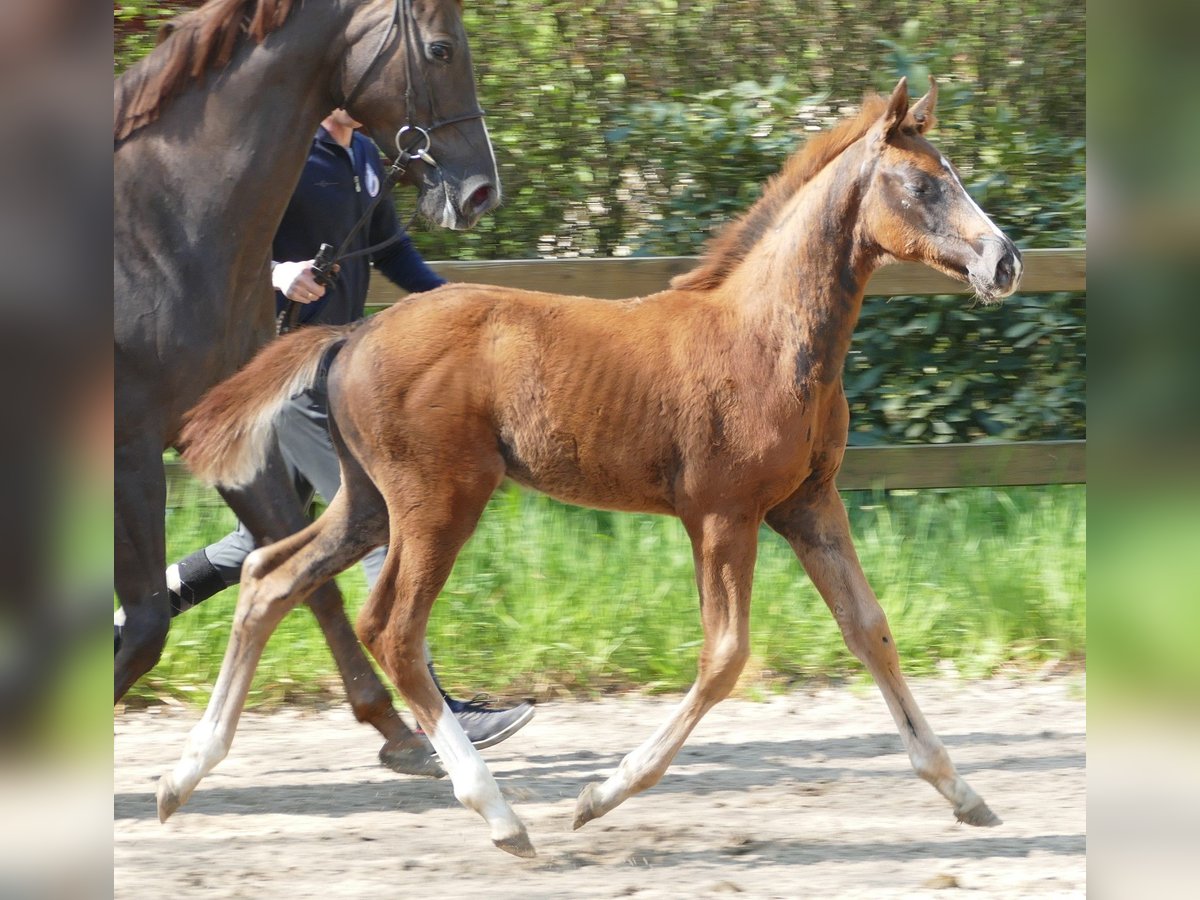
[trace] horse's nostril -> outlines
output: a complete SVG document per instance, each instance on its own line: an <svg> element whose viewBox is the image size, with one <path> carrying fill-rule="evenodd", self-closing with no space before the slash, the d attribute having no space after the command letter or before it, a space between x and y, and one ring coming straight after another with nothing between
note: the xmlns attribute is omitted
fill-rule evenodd
<svg viewBox="0 0 1200 900"><path fill-rule="evenodd" d="M489 185L483 185L472 192L468 199L468 204L471 209L476 210L482 210L487 208L491 203L493 195L493 188Z"/></svg>

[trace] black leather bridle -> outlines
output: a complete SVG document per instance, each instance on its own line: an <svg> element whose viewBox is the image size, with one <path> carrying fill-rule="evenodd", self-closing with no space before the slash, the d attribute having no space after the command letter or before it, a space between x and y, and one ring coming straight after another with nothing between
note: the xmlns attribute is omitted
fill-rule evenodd
<svg viewBox="0 0 1200 900"><path fill-rule="evenodd" d="M421 49L416 43L416 29L412 11L412 0L394 0L392 15L389 20L387 29L373 55L351 90L339 106L347 110L364 88L368 77L381 58L398 26L405 52L406 70L405 105L405 123L398 131L395 138L398 155L397 163L418 158L435 168L438 164L428 153L431 143L431 133L441 128L461 122L484 117L484 111L477 105L474 110L455 116L443 119L436 119L432 92L429 92L431 123L425 126L416 125L412 121L415 75L414 59ZM401 143L405 135L410 130L425 146L407 148Z"/></svg>
<svg viewBox="0 0 1200 900"><path fill-rule="evenodd" d="M329 244L323 244L312 266L316 280L323 285L331 284L334 266L341 261L375 252L400 239L402 231L372 246L348 253L346 249L371 216L382 198L389 195L392 184L404 173L411 162L418 159L435 169L440 167L429 151L432 145L432 133L438 129L472 119L482 119L486 113L477 105L472 111L444 119L431 115L431 122L426 126L412 124L415 74L414 54L420 52L410 0L394 0L393 11L384 34L367 65L338 107L347 110L363 90L371 73L399 27L406 62L405 121L395 135L397 158L386 172L378 193L335 251ZM283 335L295 327L302 304L290 301L277 323L278 332ZM433 94L429 91L430 114L435 114ZM408 231L417 215L415 211L404 230ZM416 138L415 142L406 144L406 138Z"/></svg>

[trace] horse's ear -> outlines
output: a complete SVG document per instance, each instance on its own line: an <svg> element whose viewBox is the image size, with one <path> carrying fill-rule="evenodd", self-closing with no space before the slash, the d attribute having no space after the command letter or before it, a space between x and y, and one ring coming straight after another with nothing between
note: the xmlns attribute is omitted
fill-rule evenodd
<svg viewBox="0 0 1200 900"><path fill-rule="evenodd" d="M934 126L936 119L934 114L938 92L936 80L930 75L929 80L929 92L914 104L908 113L906 124L915 128L919 133L924 134Z"/></svg>
<svg viewBox="0 0 1200 900"><path fill-rule="evenodd" d="M887 102L886 108L878 121L872 126L870 143L875 151L880 151L902 124L908 112L907 78L902 76Z"/></svg>

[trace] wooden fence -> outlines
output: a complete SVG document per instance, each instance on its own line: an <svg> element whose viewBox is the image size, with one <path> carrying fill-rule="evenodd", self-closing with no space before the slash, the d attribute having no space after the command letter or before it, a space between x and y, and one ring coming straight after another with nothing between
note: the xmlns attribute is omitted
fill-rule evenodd
<svg viewBox="0 0 1200 900"><path fill-rule="evenodd" d="M508 286L548 292L615 299L649 294L665 289L673 276L691 270L699 261L694 257L618 258L431 262L431 266L447 280ZM1025 250L1021 293L1040 293L1085 290L1086 250L1072 249ZM869 296L969 294L970 288L921 264L901 263L879 269L866 287ZM390 305L403 293L384 277L375 272L369 289L367 305L376 308Z"/></svg>

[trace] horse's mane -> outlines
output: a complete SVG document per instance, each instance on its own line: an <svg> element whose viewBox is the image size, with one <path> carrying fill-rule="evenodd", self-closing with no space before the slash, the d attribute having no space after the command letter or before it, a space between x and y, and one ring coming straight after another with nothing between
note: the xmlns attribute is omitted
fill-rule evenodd
<svg viewBox="0 0 1200 900"><path fill-rule="evenodd" d="M774 221L784 205L802 186L816 176L824 167L865 134L870 127L882 114L887 104L886 98L869 94L864 100L860 112L854 117L845 119L830 130L814 137L791 156L781 171L767 182L761 198L743 215L725 226L709 242L704 259L698 267L673 279L671 287L681 290L708 290L719 286L745 257Z"/></svg>
<svg viewBox="0 0 1200 900"><path fill-rule="evenodd" d="M200 78L209 70L220 69L228 63L242 36L247 35L256 42L260 42L286 20L296 0L210 0L203 6L169 21L159 31L157 49L151 54L117 78L114 102L114 140L119 142L138 129L155 121L168 101L183 90L190 81Z"/></svg>

